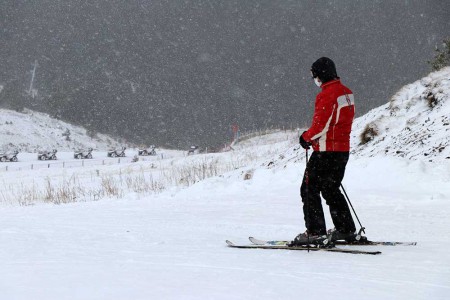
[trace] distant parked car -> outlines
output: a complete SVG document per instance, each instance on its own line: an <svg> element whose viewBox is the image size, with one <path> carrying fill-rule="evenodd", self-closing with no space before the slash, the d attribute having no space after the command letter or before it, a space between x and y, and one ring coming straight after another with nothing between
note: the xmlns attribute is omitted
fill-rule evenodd
<svg viewBox="0 0 450 300"><path fill-rule="evenodd" d="M138 154L141 156L143 156L156 155L155 147L156 149L155 145L151 145L151 146L145 149L139 149Z"/></svg>
<svg viewBox="0 0 450 300"><path fill-rule="evenodd" d="M196 154L200 153L200 149L199 146L191 146L189 150L188 151L188 155L195 154Z"/></svg>
<svg viewBox="0 0 450 300"><path fill-rule="evenodd" d="M56 155L57 151L58 150L54 149L51 151L43 150L38 152L38 160L55 160L57 159Z"/></svg>
<svg viewBox="0 0 450 300"><path fill-rule="evenodd" d="M16 150L15 151L3 153L0 153L0 161L3 162L11 161L12 162L16 162L18 161L17 156L19 152L20 151Z"/></svg>
<svg viewBox="0 0 450 300"><path fill-rule="evenodd" d="M77 159L91 159L93 158L92 155L93 148L89 148L86 150L79 150L74 152L74 158Z"/></svg>
<svg viewBox="0 0 450 300"><path fill-rule="evenodd" d="M122 147L119 149L112 149L108 150L107 156L110 157L125 157L125 153L126 147Z"/></svg>

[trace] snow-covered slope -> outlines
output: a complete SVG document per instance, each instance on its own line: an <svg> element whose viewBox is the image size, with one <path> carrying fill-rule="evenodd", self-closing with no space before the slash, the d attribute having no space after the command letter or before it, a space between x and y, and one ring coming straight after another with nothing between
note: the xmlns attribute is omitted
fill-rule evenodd
<svg viewBox="0 0 450 300"><path fill-rule="evenodd" d="M164 161L140 162L123 166L87 166L83 168L31 170L0 173L0 198L11 189L11 183L25 190L20 180L32 181L40 187L53 185L56 190L72 192L70 181L75 181L75 189L91 185L93 193L104 185L108 187L126 186L120 196L104 195L101 200L63 205L0 206L0 299L91 300L132 299L294 299L306 292L318 294L323 298L354 300L365 299L447 299L449 289L450 242L447 238L449 226L450 170L449 163L425 162L392 156L360 157L351 161L348 167L344 184L369 237L378 240L417 241L416 247L354 247L358 249L380 250L384 254L373 257L333 253L243 250L228 248L224 241L230 239L239 243L248 243L247 236L254 236L264 239L291 239L304 229L299 188L305 164L303 150L296 153L299 161L277 154L288 148L293 152L296 132L266 136L274 143L269 143L263 138L246 141L247 145L241 149L225 153L198 155ZM241 159L254 158L254 164L180 188L168 188L157 193L146 192L141 182L147 181L149 172L155 179L170 166L179 165L191 170L212 159L225 166L235 156ZM270 169L257 163L272 158L283 163L284 167ZM327 224L332 225L325 205Z"/></svg>
<svg viewBox="0 0 450 300"><path fill-rule="evenodd" d="M403 89L393 100L395 115L391 116L389 106L381 107L355 121L353 143L355 151L347 167L344 185L369 238L376 240L418 241L415 247L379 247L349 246L358 249L380 250L384 254L377 256L367 256L332 253L245 250L228 248L224 239L246 244L248 235L264 239L290 239L305 230L299 188L305 166L305 152L298 147L298 132L280 132L250 139L233 146L234 151L187 156L163 157L119 165L86 165L70 168L25 169L0 173L0 299L93 299L294 299L301 295L350 300L363 299L448 299L450 288L450 242L447 237L450 226L450 163L446 148L432 152L431 137L422 143L402 129L412 117L419 116L418 124L410 121L416 130L429 131L444 141L448 136L447 125L439 123L448 115L448 89L436 90L437 104L430 110L420 97L426 90L427 78ZM359 146L359 135L367 124L377 122L378 135L372 141ZM429 75L430 82L445 87L447 70ZM42 205L42 201L51 203L67 194L71 203L66 205ZM325 205L327 226L332 227L331 219ZM430 151L429 155L409 155Z"/></svg>
<svg viewBox="0 0 450 300"><path fill-rule="evenodd" d="M86 148L90 147L97 149L105 150L111 147L117 147L122 145L118 141L113 138L103 134L95 134L94 138L89 137L85 128L77 126L52 118L47 114L26 110L22 113L5 109L0 109L0 151L4 151L18 149L22 152L35 152L39 150L54 149L58 149L58 151L71 151L75 149ZM67 138L67 133L71 134Z"/></svg>
<svg viewBox="0 0 450 300"><path fill-rule="evenodd" d="M440 71L431 73L426 77L404 87L393 96L390 102L369 112L355 121L353 129L352 144L353 154L366 157L382 154L404 157L412 159L420 159L435 160L450 159L450 67L446 67ZM367 143L361 143L363 134Z"/></svg>
<svg viewBox="0 0 450 300"><path fill-rule="evenodd" d="M355 119L352 130L351 141L351 159L377 156L386 157L402 157L413 160L442 161L450 161L450 67L446 67L440 71L431 73L427 76L402 88L394 95L389 103L374 109L362 116ZM285 167L287 162L300 160L300 154L303 150L297 146L284 149L264 162L270 167ZM254 143L255 139L250 141Z"/></svg>

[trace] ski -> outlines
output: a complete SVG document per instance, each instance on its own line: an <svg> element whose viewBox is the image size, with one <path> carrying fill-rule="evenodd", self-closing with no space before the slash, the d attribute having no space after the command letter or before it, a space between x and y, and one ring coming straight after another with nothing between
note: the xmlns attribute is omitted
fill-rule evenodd
<svg viewBox="0 0 450 300"><path fill-rule="evenodd" d="M335 245L346 245L369 246L375 246L379 245L384 246L395 246L399 245L406 246L413 246L417 245L417 242L391 242L377 241L373 241L365 240L367 241L357 242L357 241L349 243L350 242L341 241L337 241L336 240ZM249 237L250 242L251 242L255 245L277 245L279 246L286 245L291 241L275 240L263 240L257 239L253 237Z"/></svg>
<svg viewBox="0 0 450 300"><path fill-rule="evenodd" d="M328 248L321 247L317 247L317 245L311 245L310 247L304 246L297 246L289 247L285 244L286 245L258 245L254 244L248 245L239 245L232 242L226 239L227 246L234 248L255 249L290 250L295 250L300 251L298 250L309 251L321 251L334 252L354 254L358 254L377 255L382 253L379 251L370 251L351 249L346 249L334 247Z"/></svg>

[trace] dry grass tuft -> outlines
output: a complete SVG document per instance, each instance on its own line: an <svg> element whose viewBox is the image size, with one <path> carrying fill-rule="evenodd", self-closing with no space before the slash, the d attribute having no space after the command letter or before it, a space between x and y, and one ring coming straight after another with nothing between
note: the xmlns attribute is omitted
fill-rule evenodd
<svg viewBox="0 0 450 300"><path fill-rule="evenodd" d="M377 128L375 124L371 123L373 124L367 124L360 136L360 145L364 145L375 139L374 138L379 134L379 133Z"/></svg>

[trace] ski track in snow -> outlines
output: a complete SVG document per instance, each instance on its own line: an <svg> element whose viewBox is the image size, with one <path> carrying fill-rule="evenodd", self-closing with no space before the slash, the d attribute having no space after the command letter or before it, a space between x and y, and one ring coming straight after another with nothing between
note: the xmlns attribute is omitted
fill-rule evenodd
<svg viewBox="0 0 450 300"><path fill-rule="evenodd" d="M234 152L200 155L187 158L174 152L170 158L158 160L158 168L203 161L207 158L216 159L222 164L253 157L245 167L198 182L188 187L168 187L160 193L145 193L128 192L121 198L104 198L100 200L57 205L36 202L31 206L19 206L15 203L2 203L0 213L0 299L16 300L23 299L293 299L306 294L308 298L361 299L447 299L450 291L450 242L447 237L450 226L450 160L435 153L431 159L411 159L384 154L383 148L370 152L366 146L361 150L367 155L352 155L344 178L344 186L370 239L390 241L418 241L418 246L351 246L357 249L381 250L383 254L374 256L319 252L243 249L233 249L226 246L226 238L238 243L248 243L248 235L263 239L291 239L304 229L299 187L305 165L304 153L296 148L297 133L280 133L254 138L236 145ZM139 172L152 161L146 161L128 165L75 167L70 169L53 168L41 170L0 171L0 197L12 186L34 182L39 186L47 175L56 183L76 174L89 185L96 171L118 177L123 172ZM324 204L327 224L331 227L329 214ZM24 165L34 159L31 155L22 161ZM251 179L244 180L246 173L251 174Z"/></svg>

